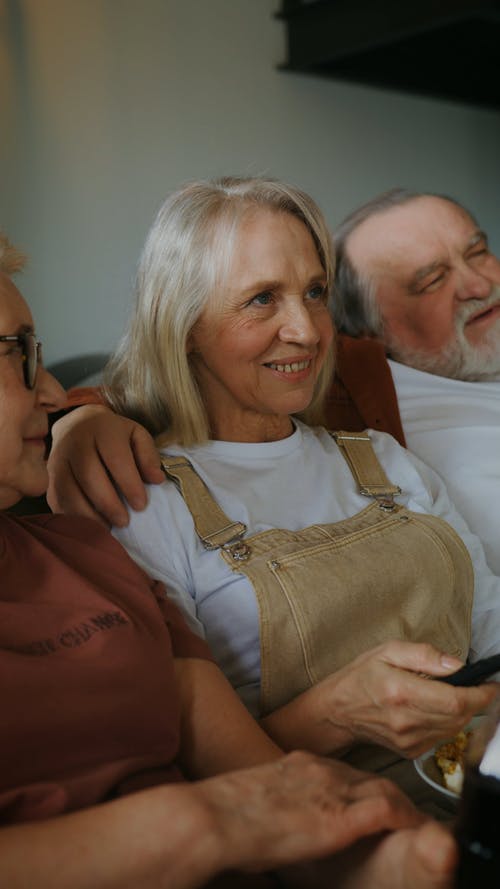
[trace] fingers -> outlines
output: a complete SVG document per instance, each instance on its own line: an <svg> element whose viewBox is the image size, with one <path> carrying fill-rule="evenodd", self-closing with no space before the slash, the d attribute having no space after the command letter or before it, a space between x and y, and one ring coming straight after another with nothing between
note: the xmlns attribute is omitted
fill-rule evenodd
<svg viewBox="0 0 500 889"><path fill-rule="evenodd" d="M422 673L436 672L443 663L443 654L430 646L404 642L390 642L362 655L350 664L328 677L319 687L324 700L318 705L327 715L327 721L337 728L351 732L354 740L380 744L406 757L416 757L439 741L451 736L463 727L473 715L487 707L496 694L491 684L468 688L453 687L439 681L438 677L426 678Z"/></svg>
<svg viewBox="0 0 500 889"><path fill-rule="evenodd" d="M377 840L362 841L345 853L331 860L332 875L336 876L335 883L336 889L365 889L372 886L378 889L452 889L458 854L455 842L448 830L435 822L429 822L416 830L402 830L391 833Z"/></svg>
<svg viewBox="0 0 500 889"><path fill-rule="evenodd" d="M386 663L420 674L421 678L430 676L436 679L452 674L463 666L463 662L457 658L442 652L427 644L392 641L385 646L382 646L382 656ZM463 687L456 695L450 694L439 681L432 686L426 685L431 712L450 713L450 715L469 716L486 706L493 699L494 693L491 688L491 683L467 688ZM434 699L435 706L431 707ZM431 697L431 687L433 692Z"/></svg>
<svg viewBox="0 0 500 889"><path fill-rule="evenodd" d="M438 650L431 645L424 643L416 643L393 640L379 647L380 656L385 662L401 668L413 671L417 673L438 676L448 675L462 667L463 663L460 659Z"/></svg>
<svg viewBox="0 0 500 889"><path fill-rule="evenodd" d="M408 798L393 784L393 793L383 786L380 780L377 787L374 784L373 791L365 787L359 799L351 802L346 809L343 816L345 823L342 828L342 834L345 839L344 846L361 838L371 836L385 831L406 828L415 828L423 823L425 816L415 808ZM336 848L341 848L340 843Z"/></svg>
<svg viewBox="0 0 500 889"><path fill-rule="evenodd" d="M303 770L304 777L298 790L305 807L310 801L313 806L320 806L325 816L324 828L330 832L332 828L332 817L335 821L335 830L337 849L363 836L388 829L417 826L425 819L405 794L391 780L358 770L340 761L319 758L300 752L294 752L282 760L282 772L281 785L287 780L292 788L296 770ZM316 817L317 830L320 822ZM304 790L304 780L308 782Z"/></svg>
<svg viewBox="0 0 500 889"><path fill-rule="evenodd" d="M458 851L455 841L447 829L435 822L428 822L415 836L413 845L415 861L410 864L413 872L413 883L408 883L409 888L415 885L415 889L419 889L415 881L419 870L422 875L419 886L424 884L427 889L437 889L451 884L458 860ZM423 884L426 876L429 882Z"/></svg>
<svg viewBox="0 0 500 889"><path fill-rule="evenodd" d="M466 725L474 715L486 708L495 696L495 691L487 685L470 688L453 688L436 680L404 675L394 677L391 681L391 690L387 692L385 700L385 711L386 743L404 756L412 758L421 754L438 742L452 736Z"/></svg>
<svg viewBox="0 0 500 889"><path fill-rule="evenodd" d="M378 853L381 857L382 869L379 884L381 889L388 887L392 889L450 889L454 884L454 875L458 858L458 852L454 839L446 828L434 822L429 822L417 831L400 831L389 836ZM377 858L377 851L373 856Z"/></svg>
<svg viewBox="0 0 500 889"><path fill-rule="evenodd" d="M97 510L105 516L111 524L122 526L128 524L128 510L116 490L133 510L141 510L147 505L147 494L141 474L136 462L132 439L135 425L126 420L126 424L115 427L116 432L111 439L108 430L97 429L95 435L94 452L89 447L84 453L75 451L72 457L72 467L77 481Z"/></svg>
<svg viewBox="0 0 500 889"><path fill-rule="evenodd" d="M425 696L426 708L430 714L448 716L462 721L469 720L472 716L486 708L496 695L496 691L492 683L485 683L479 686L467 687L451 687L438 681L426 680L420 680L425 683Z"/></svg>
<svg viewBox="0 0 500 889"><path fill-rule="evenodd" d="M93 461L90 470L90 483L86 485L87 491L85 492L76 478L69 462L59 463L57 475L50 473L50 457L49 460L49 484L47 494L47 502L54 513L67 513L81 515L98 521L107 527L113 524L122 526L128 523L128 513L104 468L98 461Z"/></svg>
<svg viewBox="0 0 500 889"><path fill-rule="evenodd" d="M150 434L139 424L135 423L132 432L130 440L131 446L136 464L141 477L144 482L152 484L161 484L165 479L165 477L160 463L158 451L154 441Z"/></svg>
<svg viewBox="0 0 500 889"><path fill-rule="evenodd" d="M464 720L480 710L494 697L495 692L488 684L472 687L453 687L434 679L395 671L393 676L387 681L385 702L394 708L407 707L423 719L427 716L430 722L434 721L434 717L447 717L458 720Z"/></svg>
<svg viewBox="0 0 500 889"><path fill-rule="evenodd" d="M104 484L101 477L98 484L87 472L80 482L86 491L89 498L100 512L114 525L121 527L127 525L129 520L128 512L115 490L115 486L132 509L139 511L146 507L148 500L145 483L158 484L166 480L160 464L158 452L151 436L145 429L136 423L120 418L124 422L128 437L114 438L112 443L108 436L96 435L96 449L102 463L114 484Z"/></svg>
<svg viewBox="0 0 500 889"><path fill-rule="evenodd" d="M113 413L106 407L101 405L79 408L57 422L53 428L53 443L48 465L50 479L48 501L53 510L88 515L120 527L128 524L128 509L121 496L135 509L143 509L148 501L144 482L158 483L164 480L155 446L150 434L136 423Z"/></svg>

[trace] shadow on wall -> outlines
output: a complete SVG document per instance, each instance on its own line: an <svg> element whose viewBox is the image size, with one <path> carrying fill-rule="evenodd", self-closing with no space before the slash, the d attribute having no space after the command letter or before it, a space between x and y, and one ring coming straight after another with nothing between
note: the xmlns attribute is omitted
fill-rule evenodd
<svg viewBox="0 0 500 889"><path fill-rule="evenodd" d="M65 389L81 385L93 385L99 382L101 373L110 356L106 353L90 353L62 360L46 367L56 378Z"/></svg>

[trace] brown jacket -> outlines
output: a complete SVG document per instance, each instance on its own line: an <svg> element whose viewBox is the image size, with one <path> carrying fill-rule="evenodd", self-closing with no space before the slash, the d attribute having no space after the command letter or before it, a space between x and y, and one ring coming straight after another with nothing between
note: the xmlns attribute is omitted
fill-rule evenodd
<svg viewBox="0 0 500 889"><path fill-rule="evenodd" d="M400 417L393 379L383 346L375 340L367 338L354 339L340 334L337 339L336 358L336 372L327 401L327 427L334 429L344 429L354 431L370 428L387 432L397 439L402 445L406 444Z"/></svg>

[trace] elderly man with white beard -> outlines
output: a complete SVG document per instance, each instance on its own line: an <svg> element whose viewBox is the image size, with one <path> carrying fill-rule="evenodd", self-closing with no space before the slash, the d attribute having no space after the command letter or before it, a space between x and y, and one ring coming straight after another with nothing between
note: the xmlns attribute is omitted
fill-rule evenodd
<svg viewBox="0 0 500 889"><path fill-rule="evenodd" d="M336 425L372 426L390 431L445 479L450 495L473 531L481 537L491 569L500 575L500 551L498 529L500 514L500 260L489 250L487 237L471 214L450 197L396 189L381 195L350 214L336 230L337 261L335 315L339 336L338 382L330 403L331 419Z"/></svg>

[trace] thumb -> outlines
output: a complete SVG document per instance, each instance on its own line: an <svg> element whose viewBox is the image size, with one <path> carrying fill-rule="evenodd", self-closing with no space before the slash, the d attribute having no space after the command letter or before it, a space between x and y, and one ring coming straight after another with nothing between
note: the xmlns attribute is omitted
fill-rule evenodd
<svg viewBox="0 0 500 889"><path fill-rule="evenodd" d="M448 675L463 667L463 662L458 658L441 651L429 644L394 641L387 645L382 653L385 661L393 666L423 674L434 676Z"/></svg>
<svg viewBox="0 0 500 889"><path fill-rule="evenodd" d="M431 889L449 885L456 868L458 857L458 850L455 842L450 832L445 828L437 823L429 822L417 833L415 847L414 878L421 869L423 884Z"/></svg>

